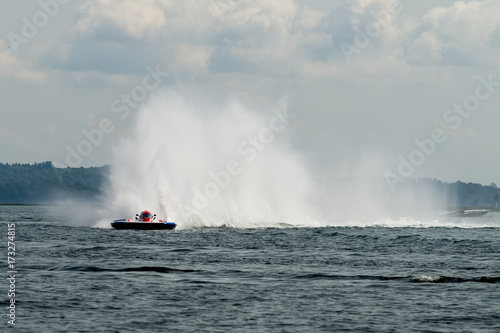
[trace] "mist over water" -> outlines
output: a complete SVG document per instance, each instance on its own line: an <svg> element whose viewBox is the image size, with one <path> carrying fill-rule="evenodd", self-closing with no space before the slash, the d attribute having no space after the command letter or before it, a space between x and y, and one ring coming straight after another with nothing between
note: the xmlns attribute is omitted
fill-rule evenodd
<svg viewBox="0 0 500 333"><path fill-rule="evenodd" d="M286 138L287 127L294 121L286 112L286 102L282 100L267 110L253 110L236 101L227 102L223 105L211 105L209 101L192 100L170 91L158 95L138 112L135 127L129 137L114 149L109 188L106 193L107 208L102 211L99 226L107 226L112 218L132 217L141 210L147 209L168 220L177 222L180 228L196 226L223 226L244 227L277 226L282 222L292 224L307 225L315 221L315 209L311 202L314 189L313 182L298 153L293 150Z"/></svg>
<svg viewBox="0 0 500 333"><path fill-rule="evenodd" d="M292 146L290 138L296 116L287 112L287 101L283 99L262 109L253 109L236 100L220 102L166 90L155 97L137 113L134 127L127 138L114 148L109 184L105 189L104 207L98 213L96 226L109 228L111 220L121 218L132 218L144 208L156 214L158 218L176 222L179 229L197 227L219 227L224 226L240 228L298 226L361 226L413 227L452 226L464 227L492 226L492 221L484 220L477 222L452 219L444 216L444 200L431 188L424 187L419 192L403 183L397 192L391 192L382 175L386 167L386 162L375 153L367 154L357 163L332 171L328 176L313 174L307 160Z"/></svg>

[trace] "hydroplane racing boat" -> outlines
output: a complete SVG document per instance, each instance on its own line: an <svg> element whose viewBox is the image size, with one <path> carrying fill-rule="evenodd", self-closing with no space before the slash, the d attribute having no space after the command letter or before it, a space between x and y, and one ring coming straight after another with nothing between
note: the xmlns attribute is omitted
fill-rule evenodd
<svg viewBox="0 0 500 333"><path fill-rule="evenodd" d="M135 220L127 219L120 219L114 220L111 224L112 227L116 229L127 229L150 230L173 230L178 225L173 222L168 222L165 220L159 220L155 221L156 217L156 214L150 214L152 213L144 209L140 214L136 214Z"/></svg>
<svg viewBox="0 0 500 333"><path fill-rule="evenodd" d="M446 214L447 216L464 217L474 217L481 216L489 212L491 210L481 209L467 210L463 210L456 208L458 209L454 212L451 212Z"/></svg>

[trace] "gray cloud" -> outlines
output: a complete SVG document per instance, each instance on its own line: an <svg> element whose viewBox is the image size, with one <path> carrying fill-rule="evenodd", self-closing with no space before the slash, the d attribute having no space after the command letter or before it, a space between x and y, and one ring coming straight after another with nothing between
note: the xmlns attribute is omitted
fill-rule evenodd
<svg viewBox="0 0 500 333"><path fill-rule="evenodd" d="M170 74L162 86L187 86L220 100L229 95L253 105L266 105L284 95L291 96L290 109L301 117L296 126L289 131L297 148L311 155L317 169L337 170L337 165L355 165L367 155L380 153L389 164L397 162L397 156L412 150L414 140L423 138L442 121L442 115L453 103L461 102L474 86L477 76L497 72L500 41L499 15L500 5L496 0L456 2L446 7L436 7L428 1L410 3L400 0L404 11L388 18L386 25L352 56L352 62L348 63L341 49L342 43L354 45L358 33L375 20L374 15L386 9L394 1L384 0L351 0L318 6L318 10L291 0L267 1L173 1L94 0L77 2L74 14L56 34L41 31L18 56L5 50L6 43L0 46L0 82L7 105L5 110L27 110L23 116L37 119L36 124L24 124L23 129L15 127L23 120L13 112L2 115L5 142L22 143L18 156L36 156L32 138L38 133L48 159L63 161L64 147L81 139L82 130L91 126L81 121L89 112L97 119L110 116L110 103L141 82L146 66L159 66ZM498 117L494 110L496 94L462 128L460 140L450 139L439 153L441 165L430 159L420 170L422 175L471 175L471 167L455 167L452 172L446 160L461 152L462 146L479 151L493 140L500 140L498 132L489 127ZM89 164L103 164L114 141L109 139L85 161ZM486 165L499 165L498 157L482 154ZM58 145L54 145L37 126L50 130ZM125 136L132 121L116 124ZM49 96L41 102L30 100L27 96ZM42 117L39 112L51 110L50 117ZM495 177L489 169L485 179ZM55 17L54 26L61 27L60 22Z"/></svg>

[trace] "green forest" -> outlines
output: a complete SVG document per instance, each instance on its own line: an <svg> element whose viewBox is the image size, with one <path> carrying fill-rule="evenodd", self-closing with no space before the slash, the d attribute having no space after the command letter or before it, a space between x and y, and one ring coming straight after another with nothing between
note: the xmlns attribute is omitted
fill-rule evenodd
<svg viewBox="0 0 500 333"><path fill-rule="evenodd" d="M443 182L436 179L410 179L396 187L396 192L391 196L395 202L398 197L404 196L408 197L411 196L419 198L430 198L435 204L433 208L441 207L450 209L455 207L468 208L488 208L497 210L500 205L500 190L494 182L487 186L475 183L466 183L459 181L452 183Z"/></svg>
<svg viewBox="0 0 500 333"><path fill-rule="evenodd" d="M55 168L51 161L32 164L0 164L0 204L10 203L19 204L48 204L69 199L83 199L92 201L97 200L102 194L102 190L108 179L109 171L109 166L82 168ZM423 198L434 204L432 208L472 207L497 208L500 204L500 190L494 182L487 186L474 183L466 183L459 181L452 183L447 183L434 179L409 179L399 184L393 192L387 190L386 184L381 180L366 180L366 188L372 188L376 187L380 190L374 192L374 196L382 197L388 206L399 204L424 202ZM336 180L333 188L347 188L350 181L345 179L340 181Z"/></svg>
<svg viewBox="0 0 500 333"><path fill-rule="evenodd" d="M109 167L71 168L55 168L51 162L43 162L32 164L4 164L0 163L0 203L31 204L44 204L67 199L77 199L96 200L101 193L101 189L108 176L109 171Z"/></svg>

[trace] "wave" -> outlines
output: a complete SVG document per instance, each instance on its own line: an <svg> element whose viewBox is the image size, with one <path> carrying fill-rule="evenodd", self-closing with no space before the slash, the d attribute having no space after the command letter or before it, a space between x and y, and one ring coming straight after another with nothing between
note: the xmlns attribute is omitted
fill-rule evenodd
<svg viewBox="0 0 500 333"><path fill-rule="evenodd" d="M496 213L490 213L491 215L478 218L444 218L439 216L439 214L435 217L420 218L416 217L408 216L392 218L380 218L366 221L358 220L352 220L347 222L333 223L329 223L328 226L336 226L340 227L344 226L349 227L375 227L398 228L478 228L496 228L500 227L500 214Z"/></svg>
<svg viewBox="0 0 500 333"><path fill-rule="evenodd" d="M413 277L410 279L412 282L425 283L460 283L469 282L492 283L500 283L500 277L490 277L486 276L467 278L455 277L443 276L439 276L420 275L422 276Z"/></svg>
<svg viewBox="0 0 500 333"><path fill-rule="evenodd" d="M418 283L464 283L468 282L477 283L500 283L500 277L490 276L466 277L458 277L439 275L400 276L370 275L342 275L318 273L304 274L296 275L293 277L297 279L314 280L338 280L355 281L359 280L388 281L396 281ZM145 272L168 273L199 273L204 274L208 272L202 270L188 269L183 269L160 266L145 266L114 268L109 268L93 266L66 266L47 268L39 267L39 269L50 271L67 271L90 272ZM234 274L240 274L245 272L237 270L230 273ZM217 272L209 272L212 274L217 274Z"/></svg>
<svg viewBox="0 0 500 333"><path fill-rule="evenodd" d="M210 224L206 225L200 222L189 225L184 225L180 224L177 230L192 229L190 230L201 229L250 229L273 228L333 228L337 227L344 228L450 228L471 229L494 228L500 228L500 222L497 217L486 222L485 220L479 221L469 220L457 221L441 220L437 219L425 220L418 219L411 217L402 217L400 218L387 218L375 219L372 221L354 220L340 221L307 221L307 223L291 223L271 221L246 221L241 219L233 220L230 219L220 220L219 224L216 219L211 220ZM102 229L112 229L109 221L101 221L93 226Z"/></svg>
<svg viewBox="0 0 500 333"><path fill-rule="evenodd" d="M185 269L179 269L167 267L155 266L142 266L136 267L114 268L107 268L92 266L59 266L61 267L50 268L47 270L52 271L68 271L91 272L146 272L169 273L177 272L184 273L199 272L199 270Z"/></svg>
<svg viewBox="0 0 500 333"><path fill-rule="evenodd" d="M295 277L298 279L321 279L344 280L353 281L360 280L388 281L393 280L405 282L424 283L463 283L467 282L488 283L500 283L500 277L490 277L486 276L476 277L458 277L422 275L420 276L388 276L356 275L352 276L340 275L333 275L318 273L312 273L314 274L299 275Z"/></svg>
<svg viewBox="0 0 500 333"><path fill-rule="evenodd" d="M420 218L408 216L400 217L374 218L371 220L340 220L323 220L307 221L306 223L282 222L271 221L267 222L253 223L249 222L245 224L232 224L231 221L221 221L218 225L214 222L211 226L199 225L190 227L195 229L226 228L242 229L261 228L314 228L337 227L366 228L462 228L466 229L485 228L500 228L500 213L490 213L490 216L477 219L470 218L466 219L454 218L456 219L444 219L440 217L430 218Z"/></svg>

